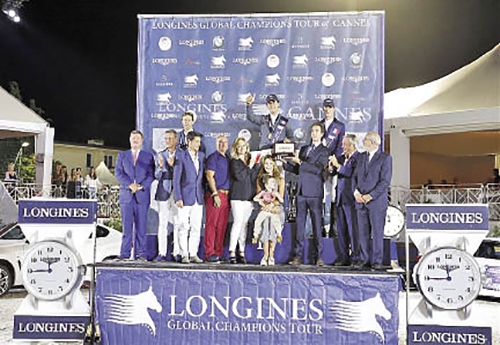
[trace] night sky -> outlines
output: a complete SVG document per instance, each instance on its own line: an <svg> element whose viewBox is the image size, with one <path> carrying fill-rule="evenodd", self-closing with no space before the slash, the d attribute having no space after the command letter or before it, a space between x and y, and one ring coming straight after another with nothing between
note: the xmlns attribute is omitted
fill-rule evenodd
<svg viewBox="0 0 500 345"><path fill-rule="evenodd" d="M135 127L137 51L137 14L203 14L273 12L332 12L374 10L386 10L386 91L423 84L446 75L478 58L500 42L500 0L381 0L377 1L299 0L253 0L249 1L221 0L205 1L143 0L31 0L21 9L22 23L16 24L0 14L0 85L7 90L9 81L18 81L26 104L31 97L46 111L44 118L50 118L56 130L56 141L83 142L90 138L102 138L108 146L128 147L128 132Z"/></svg>

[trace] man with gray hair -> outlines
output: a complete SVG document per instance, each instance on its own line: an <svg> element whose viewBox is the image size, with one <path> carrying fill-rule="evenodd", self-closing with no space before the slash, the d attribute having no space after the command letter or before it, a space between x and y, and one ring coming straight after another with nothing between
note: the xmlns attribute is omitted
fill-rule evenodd
<svg viewBox="0 0 500 345"><path fill-rule="evenodd" d="M355 268L362 269L370 266L374 270L380 270L384 269L382 264L383 256L383 233L388 205L388 191L392 176L392 159L390 155L379 151L381 143L381 139L379 134L375 132L369 132L364 136L363 144L366 151L360 157L355 171L353 180L354 196L356 203L357 216L360 239L360 259Z"/></svg>
<svg viewBox="0 0 500 345"><path fill-rule="evenodd" d="M359 261L359 237L355 204L353 184L353 178L360 154L356 149L357 143L355 134L347 134L343 137L341 145L343 152L338 159L333 154L329 159L329 169L332 175L337 175L338 179L335 202L337 215L337 220L338 238L335 239L336 259L333 266L349 266Z"/></svg>

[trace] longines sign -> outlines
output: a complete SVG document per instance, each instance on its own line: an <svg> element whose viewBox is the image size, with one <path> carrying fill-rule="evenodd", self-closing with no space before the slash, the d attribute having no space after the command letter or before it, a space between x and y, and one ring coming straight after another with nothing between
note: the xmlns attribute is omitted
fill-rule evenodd
<svg viewBox="0 0 500 345"><path fill-rule="evenodd" d="M432 345L453 344L457 345L461 344L466 345L488 345L492 344L492 329L489 327L466 327L462 326L458 327L451 326L429 325L408 325L408 345Z"/></svg>
<svg viewBox="0 0 500 345"><path fill-rule="evenodd" d="M19 200L19 211L18 215L20 224L37 223L44 224L48 223L53 224L93 224L96 220L97 202L85 200Z"/></svg>
<svg viewBox="0 0 500 345"><path fill-rule="evenodd" d="M453 204L449 205L441 204L416 204L412 205L408 204L406 207L406 229L450 230L489 230L488 213L488 206L485 204L464 204L459 205Z"/></svg>
<svg viewBox="0 0 500 345"><path fill-rule="evenodd" d="M346 343L385 344L398 344L398 277L361 275L356 276L328 274L299 274L271 272L196 271L161 270L157 269L141 270L98 268L96 295L97 314L103 344L124 344L131 339L138 339L145 344L163 344L169 338L169 343L182 344L336 344Z"/></svg>

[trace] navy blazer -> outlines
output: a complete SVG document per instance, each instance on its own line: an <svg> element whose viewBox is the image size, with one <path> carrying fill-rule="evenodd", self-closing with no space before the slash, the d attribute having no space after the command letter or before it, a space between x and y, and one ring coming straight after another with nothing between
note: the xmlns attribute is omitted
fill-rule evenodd
<svg viewBox="0 0 500 345"><path fill-rule="evenodd" d="M324 194L324 183L323 172L328 163L328 159L329 153L327 148L322 144L320 144L306 155L310 145L304 146L300 149L299 158L302 162L300 165L287 162L283 168L288 171L298 174L298 182L297 195L308 197L323 198Z"/></svg>
<svg viewBox="0 0 500 345"><path fill-rule="evenodd" d="M360 154L354 176L354 181L353 188L358 190L362 194L369 194L373 199L365 205L369 208L385 208L388 204L388 192L392 176L392 157L386 153L377 151L374 155L371 161L369 161L369 156L367 152ZM361 208L364 204L355 203L357 208Z"/></svg>
<svg viewBox="0 0 500 345"><path fill-rule="evenodd" d="M155 173L155 177L158 181L158 185L155 196L155 200L164 201L168 200L173 190L173 175L174 167L169 165L167 162L167 155L170 156L170 153L166 150L158 153L162 155L164 164L162 169L156 168ZM174 155L176 155L178 151L174 151Z"/></svg>
<svg viewBox="0 0 500 345"><path fill-rule="evenodd" d="M325 128L325 133L323 137L324 141L324 145L326 146L329 151L329 155L335 155L337 158L341 156L343 150L341 145L343 138L345 134L345 125L341 122L335 118L328 128ZM320 121L325 125L325 118Z"/></svg>
<svg viewBox="0 0 500 345"><path fill-rule="evenodd" d="M181 130L181 131L177 133L178 137L178 140L176 145L176 149L179 150L186 150L188 149L188 145L186 135L184 132L184 130ZM206 147L204 143L203 136L201 139L201 144L199 150L205 154L206 154ZM194 128L193 131L196 131Z"/></svg>
<svg viewBox="0 0 500 345"><path fill-rule="evenodd" d="M151 152L145 151L141 149L137 158L136 165L133 164L132 150L123 151L118 154L115 169L115 175L120 183L120 190L119 203L131 203L134 197L134 193L129 189L129 185L135 182L141 185L143 188L135 193L135 197L138 204L150 204L150 186L154 179L154 158Z"/></svg>
<svg viewBox="0 0 500 345"><path fill-rule="evenodd" d="M252 201L256 193L257 165L254 165L252 169L247 165L239 158L236 159L232 158L229 164L230 182L230 186L229 199L233 200Z"/></svg>
<svg viewBox="0 0 500 345"><path fill-rule="evenodd" d="M204 205L203 193L204 195L203 186L203 182L205 163L205 156L203 152L199 151L198 152L199 169L197 173L192 159L188 150L178 150L176 157L174 167L173 179L174 183L174 198L176 202L182 199L184 206L192 206L196 202L201 205Z"/></svg>
<svg viewBox="0 0 500 345"><path fill-rule="evenodd" d="M270 128L271 122L271 115L269 114L262 116L254 115L252 105L247 104L246 110L247 120L248 120L256 125L260 126L260 133L261 135L259 147L261 149L267 149L272 148L274 143L270 143L269 135L275 131L278 126L284 126L284 127L280 134L275 143L283 142L285 138L292 140L293 138L293 132L289 119L285 117L280 114L277 119L276 123L273 129Z"/></svg>
<svg viewBox="0 0 500 345"><path fill-rule="evenodd" d="M336 205L345 204L354 206L355 202L354 195L353 178L360 154L358 151L354 151L346 163L346 158L345 153L341 155L338 161L341 165L337 171L335 168L334 174L337 174L338 178L337 186L336 201Z"/></svg>

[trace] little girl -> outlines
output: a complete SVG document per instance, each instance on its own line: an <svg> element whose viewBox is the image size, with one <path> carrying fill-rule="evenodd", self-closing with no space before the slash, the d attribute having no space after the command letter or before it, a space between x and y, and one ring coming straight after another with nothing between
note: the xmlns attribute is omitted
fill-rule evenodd
<svg viewBox="0 0 500 345"><path fill-rule="evenodd" d="M259 239L263 243L264 255L260 263L261 266L271 266L275 264L274 253L275 242L281 243L282 239L281 233L282 227L279 214L270 212L270 209L277 204L283 204L283 199L277 190L277 181L274 177L268 176L264 176L263 182L265 187L266 188L256 195L253 200L258 203L262 207L255 221L254 232L252 243L257 243ZM269 219L271 224L264 233L262 232L263 226L263 222Z"/></svg>

